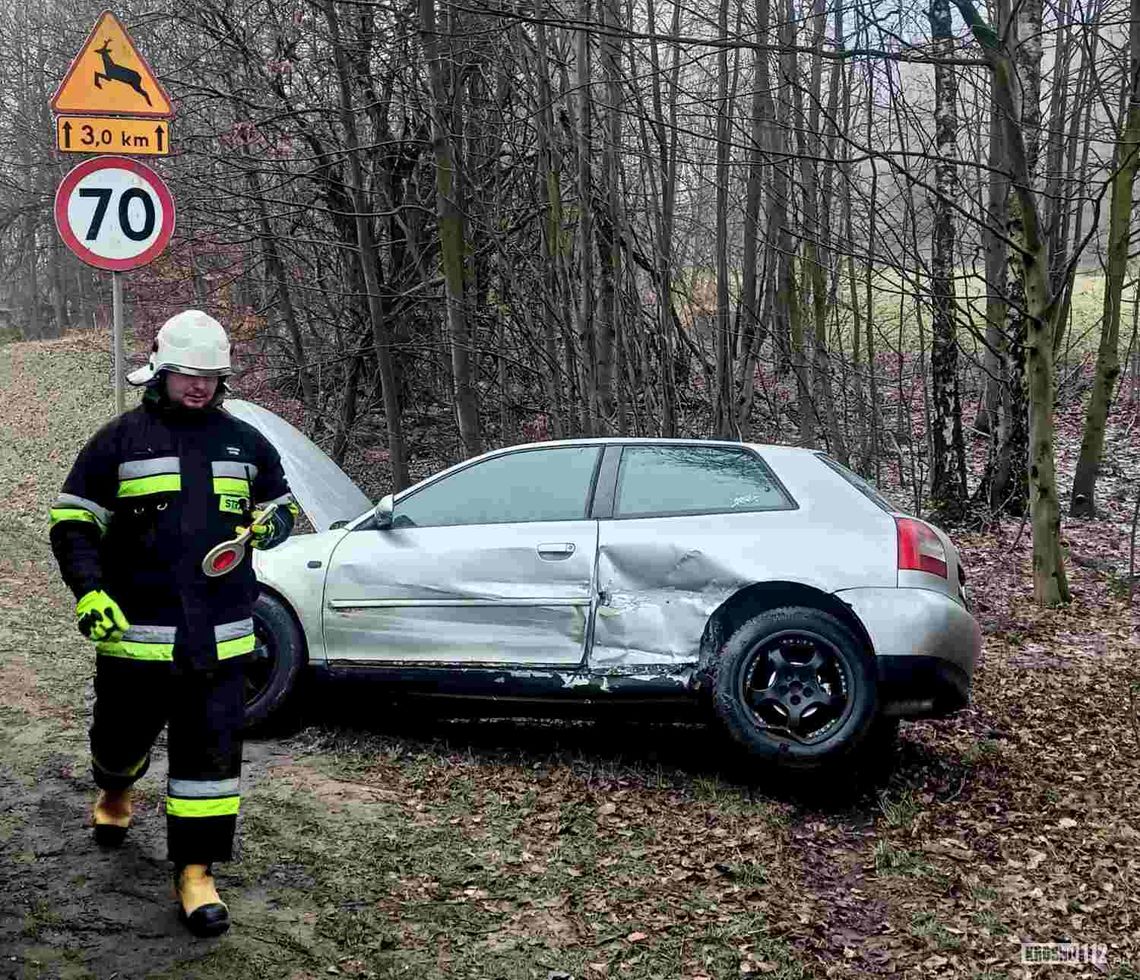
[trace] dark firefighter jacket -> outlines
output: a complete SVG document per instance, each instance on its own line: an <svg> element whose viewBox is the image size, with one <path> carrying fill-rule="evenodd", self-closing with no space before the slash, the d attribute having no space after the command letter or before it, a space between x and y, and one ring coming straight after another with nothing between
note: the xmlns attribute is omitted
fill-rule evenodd
<svg viewBox="0 0 1140 980"><path fill-rule="evenodd" d="M78 598L100 588L120 605L131 627L121 641L98 643L99 654L146 660L168 660L185 669L205 669L255 649L252 606L258 592L249 551L239 567L218 578L207 578L200 566L210 548L235 536L236 527L248 524L250 509L278 502L267 547L280 542L291 532L296 512L277 451L255 428L215 408L188 410L172 405L155 387L147 391L142 405L115 418L93 436L78 457L51 512L51 543L65 581Z"/></svg>

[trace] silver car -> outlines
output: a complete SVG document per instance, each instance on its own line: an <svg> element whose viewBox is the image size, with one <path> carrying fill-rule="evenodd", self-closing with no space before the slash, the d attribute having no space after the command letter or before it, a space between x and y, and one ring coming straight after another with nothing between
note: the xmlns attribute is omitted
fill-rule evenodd
<svg viewBox="0 0 1140 980"><path fill-rule="evenodd" d="M300 433L269 412L243 402L227 402L228 410L260 427L281 451L292 488L317 530L255 557L262 590L255 614L259 643L246 714L256 724L281 709L305 669L331 677L379 681L417 695L494 699L530 714L561 702L688 702L701 707L752 755L790 767L812 768L847 760L898 718L940 717L966 706L982 635L969 609L960 554L942 530L899 512L870 485L820 452L788 447L697 440L593 439L514 446L465 461L372 506L335 465Z"/></svg>

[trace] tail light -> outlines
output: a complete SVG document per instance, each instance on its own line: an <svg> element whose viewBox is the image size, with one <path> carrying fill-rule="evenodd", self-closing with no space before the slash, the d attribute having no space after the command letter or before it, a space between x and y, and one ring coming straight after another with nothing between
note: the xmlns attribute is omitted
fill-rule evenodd
<svg viewBox="0 0 1140 980"><path fill-rule="evenodd" d="M931 527L920 521L912 518L896 517L898 553L898 569L927 572L944 578L948 577L947 559L946 552L941 540Z"/></svg>

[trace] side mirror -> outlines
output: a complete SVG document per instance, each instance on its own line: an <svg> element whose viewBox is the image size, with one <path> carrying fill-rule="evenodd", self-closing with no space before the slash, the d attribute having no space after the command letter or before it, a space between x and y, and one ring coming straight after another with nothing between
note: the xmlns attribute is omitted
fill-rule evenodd
<svg viewBox="0 0 1140 980"><path fill-rule="evenodd" d="M391 528L393 524L393 520L394 502L393 495L389 494L383 497L377 504L374 509L375 527L380 530L386 530Z"/></svg>

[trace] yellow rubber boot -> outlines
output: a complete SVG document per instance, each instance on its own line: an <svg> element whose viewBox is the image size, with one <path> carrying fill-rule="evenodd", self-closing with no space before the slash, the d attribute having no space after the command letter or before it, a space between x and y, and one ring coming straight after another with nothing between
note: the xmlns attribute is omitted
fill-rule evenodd
<svg viewBox="0 0 1140 980"><path fill-rule="evenodd" d="M121 790L100 790L92 811L92 818L95 840L100 846L116 847L122 844L130 825L132 813L131 789Z"/></svg>
<svg viewBox="0 0 1140 980"><path fill-rule="evenodd" d="M209 865L187 865L175 871L175 882L181 917L192 933L200 937L216 936L225 932L230 926L228 908L218 895Z"/></svg>

